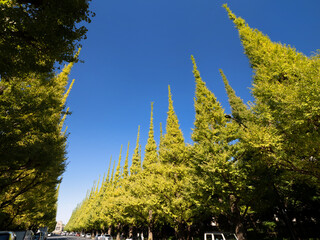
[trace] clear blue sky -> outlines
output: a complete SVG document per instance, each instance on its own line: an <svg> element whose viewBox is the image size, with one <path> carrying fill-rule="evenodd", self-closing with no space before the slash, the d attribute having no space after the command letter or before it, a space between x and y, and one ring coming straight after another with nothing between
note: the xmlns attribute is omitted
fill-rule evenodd
<svg viewBox="0 0 320 240"><path fill-rule="evenodd" d="M218 69L222 69L238 95L246 101L252 100L250 93L252 73L240 42L236 29L221 6L225 2L236 15L245 19L251 27L256 28L269 36L273 41L289 44L308 56L320 48L320 0L301 1L297 0L227 0L223 1L211 0L92 0L91 9L97 15L88 26L87 39L82 42L83 46L80 57L86 63L77 63L73 68L70 78L76 80L67 102L72 114L66 122L70 134L68 140L68 166L63 178L59 193L57 219L66 223L70 217L73 209L83 200L88 189L92 187L94 181L107 172L110 158L118 160L121 143L124 145L123 160L128 142L130 140L130 158L135 146L138 126L141 125L140 142L144 150L148 134L150 117L150 103L154 101L154 123L157 143L159 141L160 121L165 126L168 101L167 94L169 84L173 95L174 106L186 141L191 143L190 137L194 119L193 99L195 86L192 72L191 53L195 56L202 78L229 113L229 108L225 91Z"/></svg>

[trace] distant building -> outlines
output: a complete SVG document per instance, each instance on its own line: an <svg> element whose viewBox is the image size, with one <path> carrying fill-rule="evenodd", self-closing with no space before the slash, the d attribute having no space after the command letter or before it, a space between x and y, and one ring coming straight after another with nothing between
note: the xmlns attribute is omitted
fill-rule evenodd
<svg viewBox="0 0 320 240"><path fill-rule="evenodd" d="M63 221L57 221L57 223L54 231L53 232L57 234L60 234L63 230L65 225L61 222Z"/></svg>

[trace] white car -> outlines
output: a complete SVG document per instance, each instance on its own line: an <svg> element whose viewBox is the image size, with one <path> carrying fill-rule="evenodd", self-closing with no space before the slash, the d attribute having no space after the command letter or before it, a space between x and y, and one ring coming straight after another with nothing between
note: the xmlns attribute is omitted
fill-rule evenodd
<svg viewBox="0 0 320 240"><path fill-rule="evenodd" d="M98 240L113 240L112 236L108 234L103 234L101 235L97 235L99 236L95 239Z"/></svg>
<svg viewBox="0 0 320 240"><path fill-rule="evenodd" d="M205 233L204 236L204 240L238 240L238 239L234 233L218 232L208 232L210 233Z"/></svg>
<svg viewBox="0 0 320 240"><path fill-rule="evenodd" d="M91 234L89 233L88 232L85 236L85 238L91 238Z"/></svg>

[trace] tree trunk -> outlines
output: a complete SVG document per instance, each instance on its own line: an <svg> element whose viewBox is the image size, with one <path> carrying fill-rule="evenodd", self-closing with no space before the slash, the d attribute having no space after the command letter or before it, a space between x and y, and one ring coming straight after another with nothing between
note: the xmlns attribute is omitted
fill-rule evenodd
<svg viewBox="0 0 320 240"><path fill-rule="evenodd" d="M187 227L187 240L188 240L192 239L191 234L191 227L189 224Z"/></svg>
<svg viewBox="0 0 320 240"><path fill-rule="evenodd" d="M120 240L120 232L118 232L116 238L116 240Z"/></svg>
<svg viewBox="0 0 320 240"><path fill-rule="evenodd" d="M150 228L149 226L148 229L148 240L153 240L153 233L151 229Z"/></svg>
<svg viewBox="0 0 320 240"><path fill-rule="evenodd" d="M184 223L180 222L179 222L175 228L175 235L178 240L187 240L188 238L188 236L186 236L186 227L185 229L186 225Z"/></svg>
<svg viewBox="0 0 320 240"><path fill-rule="evenodd" d="M153 221L152 210L149 210L149 214L148 229L148 240L153 240Z"/></svg>
<svg viewBox="0 0 320 240"><path fill-rule="evenodd" d="M144 240L144 236L142 231L140 234L140 236L141 240Z"/></svg>
<svg viewBox="0 0 320 240"><path fill-rule="evenodd" d="M230 202L231 206L232 220L235 225L235 233L238 239L241 240L246 240L246 230L243 223L243 218L238 207L239 198L237 198L233 195L230 195Z"/></svg>
<svg viewBox="0 0 320 240"><path fill-rule="evenodd" d="M132 238L133 236L133 228L131 225L129 228L129 238Z"/></svg>
<svg viewBox="0 0 320 240"><path fill-rule="evenodd" d="M236 235L239 240L245 240L246 238L246 230L244 226L242 221L241 220L236 223L235 232Z"/></svg>
<svg viewBox="0 0 320 240"><path fill-rule="evenodd" d="M276 195L278 199L278 205L280 209L281 213L283 217L288 230L292 240L302 240L299 237L292 224L292 222L289 218L286 210L285 205L283 202L281 197L275 185L273 183L273 187Z"/></svg>
<svg viewBox="0 0 320 240"><path fill-rule="evenodd" d="M118 223L117 228L117 233L116 240L120 240L121 238L121 225L122 224Z"/></svg>

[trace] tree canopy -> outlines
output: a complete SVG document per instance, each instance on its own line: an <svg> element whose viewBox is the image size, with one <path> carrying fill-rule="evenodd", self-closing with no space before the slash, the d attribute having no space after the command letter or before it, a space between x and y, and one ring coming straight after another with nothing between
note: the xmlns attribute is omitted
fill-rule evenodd
<svg viewBox="0 0 320 240"><path fill-rule="evenodd" d="M66 106L66 101L73 84L73 80L69 86L68 76L74 63L78 61L78 57L81 45L80 41L86 37L87 28L83 23L89 23L94 15L89 9L90 0L67 0L63 1L49 0L1 0L0 5L0 160L0 224L3 229L29 229L37 230L39 226L55 227L55 222L59 184L66 166L66 143L68 135L62 125L70 111ZM60 67L63 63L67 64L59 74Z"/></svg>
<svg viewBox="0 0 320 240"><path fill-rule="evenodd" d="M80 41L86 37L87 27L81 23L91 21L90 18L94 15L89 9L89 4L91 0L66 0L62 1L50 0L10 0L10 1L0 1L0 75L1 79L5 79L22 76L29 73L45 73L53 70L56 63L71 62L77 60L74 56L76 52L81 45Z"/></svg>
<svg viewBox="0 0 320 240"><path fill-rule="evenodd" d="M67 113L65 104L72 83L67 92L68 76L74 63L70 63L59 75L50 74L32 75L26 78L4 83L6 88L0 98L0 179L0 222L2 226L17 228L31 227L38 222L45 223L55 218L57 195L57 186L61 181L61 176L66 166L66 143L67 137L63 130L63 122ZM42 219L50 212L48 219ZM40 219L35 218L36 214Z"/></svg>
<svg viewBox="0 0 320 240"><path fill-rule="evenodd" d="M233 88L223 71L220 72L229 100L231 113L227 113L200 75L194 56L192 59L195 82L195 96L194 100L195 116L194 127L192 131L192 145L186 145L173 104L171 88L168 89L168 108L165 134L160 132L160 141L157 146L154 136L152 105L148 143L145 148L144 160L141 166L141 153L139 141L140 127L129 173L113 176L104 180L102 194L92 191L75 210L65 229L75 231L107 231L115 235L120 239L120 233L127 235L148 233L148 239L202 239L204 231L218 230L235 232L239 240L252 239L307 239L318 238L320 225L319 153L320 125L319 111L320 105L319 90L320 80L319 76L320 67L319 54L309 57L286 45L272 42L269 37L252 28L241 18L235 16L228 7L224 5L229 17L234 23L239 33L240 39L253 70L252 94L255 102L248 104L244 103ZM101 204L95 204L101 216L96 219L90 215L84 216L92 206L97 196L101 196Z"/></svg>

